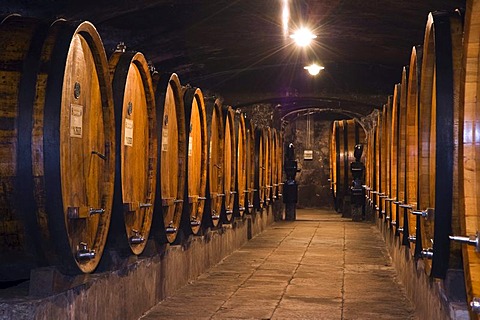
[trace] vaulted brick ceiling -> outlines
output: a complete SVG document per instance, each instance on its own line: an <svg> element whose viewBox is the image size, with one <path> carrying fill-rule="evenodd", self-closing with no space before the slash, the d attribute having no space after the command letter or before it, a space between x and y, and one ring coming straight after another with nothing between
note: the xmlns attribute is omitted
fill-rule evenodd
<svg viewBox="0 0 480 320"><path fill-rule="evenodd" d="M465 7L465 0L371 0L290 0L293 20L291 26L298 24L300 20L307 20L318 36L313 46L307 50L300 50L283 38L280 18L282 0L209 0L80 0L3 0L2 13L14 12L48 19L59 18L90 20L98 28L108 53L112 52L119 41L124 41L130 49L143 52L155 65L160 72L177 72L184 84L188 83L222 95L231 104L243 103L257 99L282 96L288 91L300 96L351 96L354 101L357 96L377 96L381 99L392 92L394 83L399 81L402 66L408 63L412 46L423 43L423 35L428 12L436 10L449 10ZM303 66L315 58L327 68L314 80L305 73Z"/></svg>

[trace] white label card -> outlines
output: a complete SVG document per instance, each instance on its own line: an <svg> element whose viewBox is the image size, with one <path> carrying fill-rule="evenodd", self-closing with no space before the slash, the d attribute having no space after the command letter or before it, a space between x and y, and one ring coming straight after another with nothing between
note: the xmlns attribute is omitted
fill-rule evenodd
<svg viewBox="0 0 480 320"><path fill-rule="evenodd" d="M129 119L125 119L125 128L124 145L127 146L132 147L133 145L133 127L134 125L133 120Z"/></svg>
<svg viewBox="0 0 480 320"><path fill-rule="evenodd" d="M83 116L83 106L75 104L71 104L70 121L70 137L81 138L82 138Z"/></svg>

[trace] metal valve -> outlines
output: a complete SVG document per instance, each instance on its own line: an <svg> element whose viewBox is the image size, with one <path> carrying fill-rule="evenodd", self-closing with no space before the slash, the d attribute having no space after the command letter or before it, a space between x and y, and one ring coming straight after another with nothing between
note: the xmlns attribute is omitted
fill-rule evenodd
<svg viewBox="0 0 480 320"><path fill-rule="evenodd" d="M416 240L416 236L411 235L408 237L408 241L412 243L414 243Z"/></svg>
<svg viewBox="0 0 480 320"><path fill-rule="evenodd" d="M240 213L241 212L245 211L245 207L241 206L239 208Z"/></svg>
<svg viewBox="0 0 480 320"><path fill-rule="evenodd" d="M141 208L145 208L152 207L152 204L150 203L140 203L139 206Z"/></svg>
<svg viewBox="0 0 480 320"><path fill-rule="evenodd" d="M397 223L396 220L392 220L391 223L391 225L396 226Z"/></svg>
<svg viewBox="0 0 480 320"><path fill-rule="evenodd" d="M403 227L399 227L397 230L399 231L397 232L403 233L404 232L404 228Z"/></svg>
<svg viewBox="0 0 480 320"><path fill-rule="evenodd" d="M423 249L420 254L423 259L433 259L433 257L434 253L432 248L427 248L429 249Z"/></svg>
<svg viewBox="0 0 480 320"><path fill-rule="evenodd" d="M192 227L196 227L201 225L201 221L198 221L196 216L192 217L191 216L190 224Z"/></svg>
<svg viewBox="0 0 480 320"><path fill-rule="evenodd" d="M473 312L477 314L479 314L480 312L480 298L474 297L472 301L470 302L470 306Z"/></svg>
<svg viewBox="0 0 480 320"><path fill-rule="evenodd" d="M379 194L379 198L381 199L385 199L389 197L383 193L381 194Z"/></svg>
<svg viewBox="0 0 480 320"><path fill-rule="evenodd" d="M468 245L475 246L475 250L477 253L480 252L479 232L477 231L476 235L474 236L467 237L465 236L449 236L449 239L455 241L468 244Z"/></svg>
<svg viewBox="0 0 480 320"><path fill-rule="evenodd" d="M412 210L411 214L415 215L420 216L427 219L432 219L434 216L434 209L432 208L428 208L425 210Z"/></svg>
<svg viewBox="0 0 480 320"><path fill-rule="evenodd" d="M207 199L208 198L199 196L198 199L199 200L203 200L203 201Z"/></svg>
<svg viewBox="0 0 480 320"><path fill-rule="evenodd" d="M408 204L399 204L399 207L402 208L409 210L413 209L412 208L412 206Z"/></svg>
<svg viewBox="0 0 480 320"><path fill-rule="evenodd" d="M402 205L403 203L403 201L399 200L397 201L393 201L393 204L398 205Z"/></svg>
<svg viewBox="0 0 480 320"><path fill-rule="evenodd" d="M105 213L105 209L101 208L96 209L94 208L90 208L89 210L89 214L92 215L97 214L101 214Z"/></svg>
<svg viewBox="0 0 480 320"><path fill-rule="evenodd" d="M177 232L177 227L176 229L173 225L173 221L171 221L169 225L165 228L165 232L168 234L173 234Z"/></svg>
<svg viewBox="0 0 480 320"><path fill-rule="evenodd" d="M212 210L212 214L211 218L214 220L218 220L220 219L220 215L217 214L216 210Z"/></svg>
<svg viewBox="0 0 480 320"><path fill-rule="evenodd" d="M396 198L387 198L386 201L390 202L394 202L395 203L396 202Z"/></svg>
<svg viewBox="0 0 480 320"><path fill-rule="evenodd" d="M146 239L142 236L140 234L138 230L132 230L133 234L130 238L129 240L131 244L140 244L144 242L145 240Z"/></svg>
<svg viewBox="0 0 480 320"><path fill-rule="evenodd" d="M90 250L88 247L87 243L83 242L80 242L77 246L77 252L76 254L77 260L81 261L85 261L94 259L96 254L95 251L96 250Z"/></svg>

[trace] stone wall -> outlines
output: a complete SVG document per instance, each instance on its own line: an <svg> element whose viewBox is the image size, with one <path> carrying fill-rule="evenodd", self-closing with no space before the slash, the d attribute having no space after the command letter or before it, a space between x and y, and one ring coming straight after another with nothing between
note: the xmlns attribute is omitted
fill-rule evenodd
<svg viewBox="0 0 480 320"><path fill-rule="evenodd" d="M311 116L310 145L310 149L313 150L313 160L304 160L304 150L308 147L307 134L307 116L300 117L288 124L285 129L285 144L293 143L295 147L295 153L298 163L298 167L302 170L297 175L296 179L299 186L299 196L297 208L333 208L333 200L330 189L329 174L330 166L329 162L330 152L329 145L331 130L331 120L324 120L320 114Z"/></svg>

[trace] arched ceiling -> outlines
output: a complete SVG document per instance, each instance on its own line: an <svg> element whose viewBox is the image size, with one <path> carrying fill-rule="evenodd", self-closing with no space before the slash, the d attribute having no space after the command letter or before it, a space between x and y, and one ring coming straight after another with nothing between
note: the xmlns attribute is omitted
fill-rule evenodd
<svg viewBox="0 0 480 320"><path fill-rule="evenodd" d="M125 42L128 48L143 52L161 73L177 72L183 84L189 83L209 93L222 95L226 102L233 105L247 104L256 101L287 96L332 98L345 96L345 101L355 101L380 106L393 91L394 84L399 81L402 66L408 63L412 46L422 43L427 14L435 10L450 10L465 6L465 0L378 0L374 1L354 0L290 0L292 20L290 24L291 29L302 20L313 28L318 37L308 50L300 50L283 36L281 21L281 0L233 0L229 1L165 0L2 0L1 14L16 12L25 15L49 19L60 18L90 20L98 29L108 53L112 52L119 41ZM318 77L313 78L306 73L302 66L315 59L326 67Z"/></svg>

